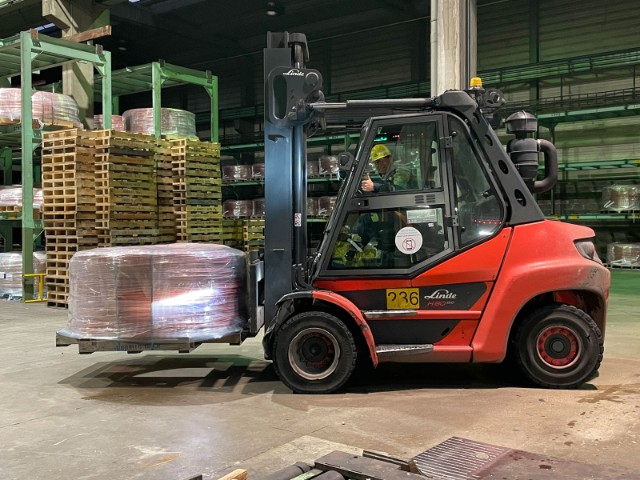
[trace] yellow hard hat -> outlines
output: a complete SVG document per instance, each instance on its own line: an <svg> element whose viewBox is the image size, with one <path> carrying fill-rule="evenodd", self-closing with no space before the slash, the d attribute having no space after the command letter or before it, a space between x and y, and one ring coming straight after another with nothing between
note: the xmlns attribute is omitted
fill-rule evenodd
<svg viewBox="0 0 640 480"><path fill-rule="evenodd" d="M391 155L391 153L387 146L383 144L376 144L372 149L370 155L370 161L375 162L383 158Z"/></svg>

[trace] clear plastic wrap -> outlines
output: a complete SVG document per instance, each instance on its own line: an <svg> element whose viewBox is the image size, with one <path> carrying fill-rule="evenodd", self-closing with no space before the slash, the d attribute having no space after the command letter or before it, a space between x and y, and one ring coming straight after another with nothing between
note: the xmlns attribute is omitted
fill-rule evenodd
<svg viewBox="0 0 640 480"><path fill-rule="evenodd" d="M251 166L252 175L252 179L257 180L263 180L265 177L265 164L263 163L256 163Z"/></svg>
<svg viewBox="0 0 640 480"><path fill-rule="evenodd" d="M252 216L253 212L253 200L227 200L223 202L223 217L228 218L239 218L248 217Z"/></svg>
<svg viewBox="0 0 640 480"><path fill-rule="evenodd" d="M52 124L71 123L75 126L81 126L79 118L79 112L77 104L73 98L67 95L41 91L36 91L32 96L32 115L35 120L39 120L46 124ZM0 119L4 119L12 121L20 121L22 117L21 104L21 88L0 88Z"/></svg>
<svg viewBox="0 0 640 480"><path fill-rule="evenodd" d="M308 197L307 200L307 215L311 217L315 217L319 215L319 203L318 198L314 197Z"/></svg>
<svg viewBox="0 0 640 480"><path fill-rule="evenodd" d="M615 242L607 245L607 263L612 266L623 267L640 267L640 243L621 243Z"/></svg>
<svg viewBox="0 0 640 480"><path fill-rule="evenodd" d="M21 252L4 252L0 254L0 298L18 299L22 297L22 256ZM46 257L45 252L34 252L33 257L33 265L34 273L44 273L46 266Z"/></svg>
<svg viewBox="0 0 640 480"><path fill-rule="evenodd" d="M161 134L172 134L189 137L196 137L195 114L184 110L168 108L161 108ZM126 131L136 133L154 134L153 112L152 108L129 109L123 113Z"/></svg>
<svg viewBox="0 0 640 480"><path fill-rule="evenodd" d="M120 115L112 115L112 125L111 129L113 130L125 132L126 130L124 121L124 117ZM93 119L94 121L94 130L100 130L104 129L104 119L103 115L94 115Z"/></svg>
<svg viewBox="0 0 640 480"><path fill-rule="evenodd" d="M263 198L258 198L253 200L252 215L252 216L257 217L264 217L265 215L265 199Z"/></svg>
<svg viewBox="0 0 640 480"><path fill-rule="evenodd" d="M618 211L616 212L627 211L633 211L640 210L640 188L635 185L627 185L619 184L608 186L603 188L602 197L602 208L605 210Z"/></svg>
<svg viewBox="0 0 640 480"><path fill-rule="evenodd" d="M191 342L222 338L243 329L247 321L245 289L246 273L245 255L239 251L223 245L181 244L102 248L75 253L70 264L69 325L65 333L78 338L93 338L111 340L123 340L156 341L188 338Z"/></svg>
<svg viewBox="0 0 640 480"><path fill-rule="evenodd" d="M323 155L319 159L319 176L333 176L338 174L339 167L338 160L336 156Z"/></svg>
<svg viewBox="0 0 640 480"><path fill-rule="evenodd" d="M223 181L230 181L234 182L241 181L250 181L252 178L252 169L250 165L228 165L222 167L222 177Z"/></svg>
<svg viewBox="0 0 640 480"><path fill-rule="evenodd" d="M323 196L318 199L319 204L318 213L319 216L327 217L330 216L333 211L337 196Z"/></svg>
<svg viewBox="0 0 640 480"><path fill-rule="evenodd" d="M12 185L10 186L0 186L0 211L13 210L21 210L23 205L22 196L22 186L18 185ZM33 209L41 209L43 198L42 189L34 188L33 191Z"/></svg>
<svg viewBox="0 0 640 480"><path fill-rule="evenodd" d="M318 177L319 175L319 164L318 160L311 160L307 161L307 177L312 178Z"/></svg>

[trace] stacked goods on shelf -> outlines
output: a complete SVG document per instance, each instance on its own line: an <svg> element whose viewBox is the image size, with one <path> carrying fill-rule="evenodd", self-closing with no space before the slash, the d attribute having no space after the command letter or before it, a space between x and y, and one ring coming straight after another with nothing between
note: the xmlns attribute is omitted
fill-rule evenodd
<svg viewBox="0 0 640 480"><path fill-rule="evenodd" d="M607 245L607 265L614 267L620 267L635 268L640 267L640 243L621 243L615 242Z"/></svg>
<svg viewBox="0 0 640 480"><path fill-rule="evenodd" d="M157 190L158 213L159 243L174 243L177 239L177 226L176 217L174 213L173 170L173 154L180 155L181 151L184 155L185 147L185 140L168 140L158 139L155 154Z"/></svg>
<svg viewBox="0 0 640 480"><path fill-rule="evenodd" d="M252 217L259 217L261 218L265 216L265 199L263 198L257 198L252 201Z"/></svg>
<svg viewBox="0 0 640 480"><path fill-rule="evenodd" d="M46 240L46 280L49 306L66 307L68 298L68 266L73 254L80 249L79 243L77 217L78 193L82 191L84 180L78 170L76 151L77 129L70 129L42 133L42 179L43 195L42 214Z"/></svg>
<svg viewBox="0 0 640 480"><path fill-rule="evenodd" d="M339 170L338 161L337 157L332 155L324 155L319 158L318 162L319 168L318 174L322 177L331 177L337 175Z"/></svg>
<svg viewBox="0 0 640 480"><path fill-rule="evenodd" d="M333 211L337 197L335 196L323 196L318 198L318 215L322 217L326 217L330 216Z"/></svg>
<svg viewBox="0 0 640 480"><path fill-rule="evenodd" d="M307 197L307 216L311 217L315 217L319 216L319 199L316 197Z"/></svg>
<svg viewBox="0 0 640 480"><path fill-rule="evenodd" d="M256 181L264 180L265 176L265 164L263 163L254 163L251 167L251 176L252 180L258 180Z"/></svg>
<svg viewBox="0 0 640 480"><path fill-rule="evenodd" d="M235 182L248 181L252 180L253 173L252 170L252 166L248 165L228 165L222 167L222 180L226 182Z"/></svg>
<svg viewBox="0 0 640 480"><path fill-rule="evenodd" d="M317 178L319 175L319 171L320 167L319 162L316 158L316 160L308 160L307 163L307 177L312 178Z"/></svg>
<svg viewBox="0 0 640 480"><path fill-rule="evenodd" d="M184 110L168 108L161 108L161 135L175 135L183 137L196 137L196 129L195 114ZM133 133L154 134L153 108L140 108L124 111L123 116L126 130Z"/></svg>
<svg viewBox="0 0 640 480"><path fill-rule="evenodd" d="M244 218L249 217L253 215L253 200L225 200L223 204L223 218Z"/></svg>
<svg viewBox="0 0 640 480"><path fill-rule="evenodd" d="M158 223L158 204L154 155L156 141L155 136L112 131L111 136L109 154L106 161L96 163L96 189L98 208L98 227L101 231L101 246L134 245L148 245L157 243L159 234Z"/></svg>
<svg viewBox="0 0 640 480"><path fill-rule="evenodd" d="M23 206L22 191L22 187L19 185L13 185L9 186L0 186L0 214L9 214L10 217L15 216L16 218L21 214ZM33 188L33 218L40 218L40 213L42 202L42 189Z"/></svg>
<svg viewBox="0 0 640 480"><path fill-rule="evenodd" d="M105 248L76 254L70 265L71 289L69 308L69 322L64 334L81 338L85 337L113 340L162 341L187 338L193 341L221 338L240 331L246 326L247 317L245 299L246 263L242 252L220 245L171 244L150 246Z"/></svg>
<svg viewBox="0 0 640 480"><path fill-rule="evenodd" d="M640 210L640 188L636 185L630 185L618 184L605 187L602 194L602 207L604 210L617 212L634 211Z"/></svg>
<svg viewBox="0 0 640 480"><path fill-rule="evenodd" d="M32 96L32 115L33 119L47 125L54 125L68 128L81 126L79 118L79 112L77 104L73 98L66 95L41 91L36 91ZM20 123L22 117L21 92L21 88L0 88L0 124Z"/></svg>
<svg viewBox="0 0 640 480"><path fill-rule="evenodd" d="M174 194L174 211L177 221L177 233L178 241L185 242L201 242L222 243L222 185L220 165L220 144L188 139L182 141L186 142L186 151L184 156L179 155L173 156Z"/></svg>
<svg viewBox="0 0 640 480"><path fill-rule="evenodd" d="M22 253L18 252L5 252L0 254L0 298L11 299L18 299L22 298ZM44 252L33 252L33 269L34 273L45 273L46 265L45 256Z"/></svg>
<svg viewBox="0 0 640 480"><path fill-rule="evenodd" d="M264 249L264 243L265 239L264 235L265 219L249 219L243 220L243 248L245 252L247 252Z"/></svg>
<svg viewBox="0 0 640 480"><path fill-rule="evenodd" d="M111 129L118 131L126 131L123 116L119 115L112 115L112 125ZM103 115L94 115L93 119L94 123L93 130L104 130L104 119Z"/></svg>

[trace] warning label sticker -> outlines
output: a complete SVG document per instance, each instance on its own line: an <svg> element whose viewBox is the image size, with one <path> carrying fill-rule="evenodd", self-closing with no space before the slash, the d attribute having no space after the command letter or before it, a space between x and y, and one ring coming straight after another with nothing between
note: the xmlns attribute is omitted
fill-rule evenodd
<svg viewBox="0 0 640 480"><path fill-rule="evenodd" d="M423 242L423 238L420 232L416 229L412 227L405 227L398 231L395 237L395 244L398 250L403 253L409 255L418 251L422 246Z"/></svg>

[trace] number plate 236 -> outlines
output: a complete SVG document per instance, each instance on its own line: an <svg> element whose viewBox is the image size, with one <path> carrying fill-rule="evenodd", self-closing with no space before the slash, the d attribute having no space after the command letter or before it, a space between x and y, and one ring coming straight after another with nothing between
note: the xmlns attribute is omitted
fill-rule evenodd
<svg viewBox="0 0 640 480"><path fill-rule="evenodd" d="M403 289L386 289L386 299L387 309L391 310L394 309L419 309L420 301L419 288L407 288Z"/></svg>

